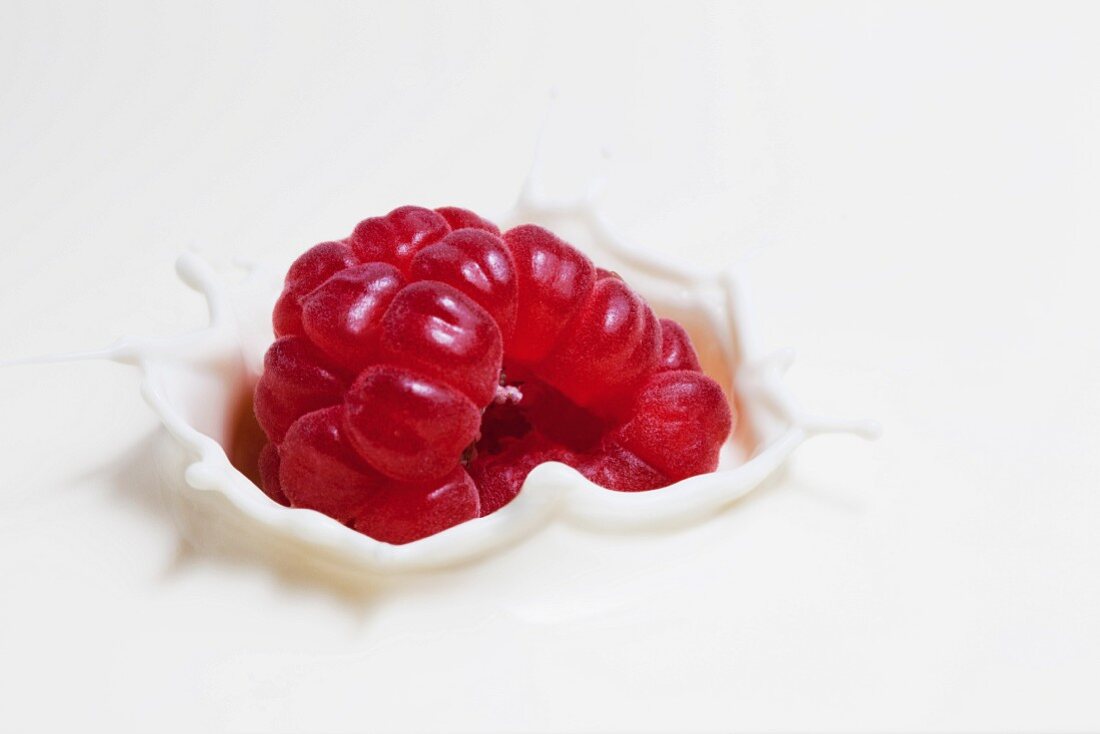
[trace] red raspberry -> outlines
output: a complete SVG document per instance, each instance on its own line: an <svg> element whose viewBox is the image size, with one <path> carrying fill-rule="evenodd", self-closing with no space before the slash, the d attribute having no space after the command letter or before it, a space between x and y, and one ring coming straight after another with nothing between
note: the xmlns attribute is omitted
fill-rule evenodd
<svg viewBox="0 0 1100 734"><path fill-rule="evenodd" d="M516 495L530 470L547 460L567 463L601 486L622 491L648 490L717 468L718 452L732 426L730 406L716 383L703 374L687 333L675 322L658 318L616 273L595 268L585 256L543 228L525 224L501 235L495 225L464 209L402 207L387 215L362 221L347 241L323 243L306 252L291 268L273 316L277 339L269 350L255 394L255 413L270 442L260 453L260 475L266 492L277 502L323 512L374 538L393 543L409 542L502 507Z"/></svg>
<svg viewBox="0 0 1100 734"><path fill-rule="evenodd" d="M576 468L594 483L623 491L642 491L669 484L669 479L637 456L613 441L604 441L600 451L592 452L577 457Z"/></svg>
<svg viewBox="0 0 1100 734"><path fill-rule="evenodd" d="M428 483L403 483L390 481L376 472L351 448L344 433L342 409L338 406L305 414L291 427L280 447L279 484L288 488L285 495L292 506L317 510L386 542L403 543L436 533L462 521L479 516L479 499L477 490L467 473L456 465L442 480Z"/></svg>
<svg viewBox="0 0 1100 734"><path fill-rule="evenodd" d="M279 443L292 423L306 412L341 403L347 384L338 371L328 365L320 351L304 336L291 335L278 338L265 354L263 373L257 385L254 397L254 408L259 423L270 440Z"/></svg>
<svg viewBox="0 0 1100 734"><path fill-rule="evenodd" d="M653 374L637 394L624 422L612 435L617 442L672 480L676 480L713 470L718 463L718 453L731 428L728 403L717 384L701 373L689 371L670 371Z"/></svg>
<svg viewBox="0 0 1100 734"><path fill-rule="evenodd" d="M336 273L302 299L301 320L305 334L337 365L353 374L374 361L377 347L377 332L380 320L392 301L405 284L404 277L392 266L378 262L353 266Z"/></svg>
<svg viewBox="0 0 1100 734"><path fill-rule="evenodd" d="M304 414L291 427L279 446L279 486L292 506L317 510L346 523L352 522L358 517L372 490L385 482L349 445L343 426L343 406L335 406Z"/></svg>
<svg viewBox="0 0 1100 734"><path fill-rule="evenodd" d="M298 258L288 271L283 292L275 307L273 318L276 336L301 333L301 298L325 282L329 277L342 270L358 263L348 245L342 242L326 242L315 246Z"/></svg>
<svg viewBox="0 0 1100 734"><path fill-rule="evenodd" d="M380 327L382 343L382 356L388 361L438 376L464 393L481 408L492 399L499 380L502 351L500 331L488 312L453 287L437 281L421 281L407 285L393 301L382 320Z"/></svg>
<svg viewBox="0 0 1100 734"><path fill-rule="evenodd" d="M427 209L413 206L405 206L394 210L384 217L368 218L356 227L349 239L352 250L361 262L387 262L405 271L409 262L421 248L438 240L452 230L443 215Z"/></svg>
<svg viewBox="0 0 1100 734"><path fill-rule="evenodd" d="M456 464L455 460L478 436L481 419L480 409L464 394L442 382L395 365L375 365L364 370L348 392L346 399L346 423L351 442L361 456L369 457L371 464L384 474L396 480L413 481L433 479L449 472Z"/></svg>
<svg viewBox="0 0 1100 734"><path fill-rule="evenodd" d="M407 543L436 533L472 518L479 517L480 505L478 490L469 474L460 467L456 468L442 479L431 483L419 485L382 484L372 492L362 512L352 524L353 528L379 540L395 544Z"/></svg>
<svg viewBox="0 0 1100 734"><path fill-rule="evenodd" d="M515 276L515 266L510 252L497 235L475 229L462 229L449 234L437 243L423 249L412 259L409 276L414 280L433 280L443 282L455 287L481 306L489 313L499 328L504 342L510 342L516 321L518 286Z"/></svg>
<svg viewBox="0 0 1100 734"><path fill-rule="evenodd" d="M279 476L280 460L278 450L275 444L269 442L263 446L258 458L258 465L261 487L269 497L284 506L289 506L289 501L281 490Z"/></svg>
<svg viewBox="0 0 1100 734"><path fill-rule="evenodd" d="M452 230L457 230L469 228L483 230L496 236L500 235L499 227L493 223L468 210L456 207L444 207L434 210L446 220Z"/></svg>
<svg viewBox="0 0 1100 734"><path fill-rule="evenodd" d="M607 405L624 392L633 391L639 381L652 372L660 357L662 337L657 319L644 301L619 279L605 277L596 284L586 304L564 330L568 338L559 340L554 349L543 359L539 369L540 375L580 406Z"/></svg>
<svg viewBox="0 0 1100 734"><path fill-rule="evenodd" d="M519 289L516 331L508 356L515 361L526 364L535 364L549 353L574 315L583 307L592 291L595 279L595 268L585 256L546 230L534 225L523 225L505 233L504 238L515 260Z"/></svg>
<svg viewBox="0 0 1100 734"><path fill-rule="evenodd" d="M480 457L470 465L470 474L479 490L482 515L489 514L504 506L516 496L530 471L539 464L554 461L575 465L575 457L568 449L552 443L534 431L520 439L509 442L501 452Z"/></svg>
<svg viewBox="0 0 1100 734"><path fill-rule="evenodd" d="M659 360L658 369L663 370L688 370L700 372L701 368L698 358L691 344L690 338L682 326L670 319L659 319L662 339L661 355Z"/></svg>

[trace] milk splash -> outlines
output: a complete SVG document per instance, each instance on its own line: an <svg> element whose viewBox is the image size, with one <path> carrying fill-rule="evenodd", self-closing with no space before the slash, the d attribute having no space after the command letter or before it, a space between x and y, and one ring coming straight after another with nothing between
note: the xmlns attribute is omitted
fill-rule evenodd
<svg viewBox="0 0 1100 734"><path fill-rule="evenodd" d="M805 441L824 433L847 433L874 439L880 431L874 422L828 419L804 412L781 380L794 355L790 350L763 354L754 339L741 264L719 273L703 273L648 258L627 245L588 197L569 202L551 201L537 194L532 175L512 211L500 219L502 226L531 221L556 230L564 226L582 230L586 236L573 242L603 266L617 270L660 314L678 320L690 332L706 372L720 383L738 414L738 428L723 449L719 470L658 489L631 494L598 487L566 464L546 463L533 469L515 500L496 512L407 545L392 545L367 537L318 512L282 507L268 498L230 461L229 450L244 401L259 374L263 352L271 341L270 312L282 284L278 271L254 265L244 279L230 280L193 253L180 256L176 268L182 281L205 297L209 312L209 326L174 338L126 339L102 351L58 356L52 360L103 358L138 367L142 375L142 393L178 446L183 479L168 494L183 533L200 545L215 531L273 557L295 558L346 572L386 575L441 569L468 562L528 539L550 523L568 523L596 532L666 532L713 517L760 485Z"/></svg>

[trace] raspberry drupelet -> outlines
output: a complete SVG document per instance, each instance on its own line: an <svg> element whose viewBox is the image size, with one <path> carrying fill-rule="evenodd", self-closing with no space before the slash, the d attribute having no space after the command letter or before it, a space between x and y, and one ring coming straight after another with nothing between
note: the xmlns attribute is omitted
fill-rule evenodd
<svg viewBox="0 0 1100 734"><path fill-rule="evenodd" d="M686 331L675 322L657 317L617 274L595 267L585 255L540 226L522 225L502 234L495 225L470 211L451 207L434 210L407 206L361 222L346 240L315 245L292 264L272 316L276 339L268 351L254 397L255 414L269 441L260 454L259 471L264 491L280 504L317 510L383 542L408 543L501 508L517 495L528 473L541 462L566 463L600 486L619 491L650 490L715 469L734 417L719 386L704 374Z"/></svg>

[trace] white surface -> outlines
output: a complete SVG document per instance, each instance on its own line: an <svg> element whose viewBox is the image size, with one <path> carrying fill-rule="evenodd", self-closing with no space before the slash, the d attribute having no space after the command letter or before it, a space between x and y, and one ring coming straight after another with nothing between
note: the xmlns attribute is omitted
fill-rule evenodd
<svg viewBox="0 0 1100 734"><path fill-rule="evenodd" d="M171 262L190 244L216 256L287 258L310 243L347 231L357 219L407 201L504 210L523 176L550 86L561 92L547 137L552 187L570 194L606 168L605 210L639 243L706 266L761 246L751 272L764 342L800 349L790 380L807 406L879 417L888 434L876 445L836 437L806 447L782 482L691 533L597 546L590 535L561 529L481 566L397 588L331 588L302 573L277 577L250 558L185 550L158 496L156 423L123 367L89 364L0 371L0 493L0 730L551 730L1087 730L1100 728L1100 534L1097 288L1100 177L1098 12L1087 6L913 5L629 7L580 5L299 9L258 4L76 7L9 1L0 6L0 358L105 344L120 335L163 333L202 323L201 301L176 285Z"/></svg>

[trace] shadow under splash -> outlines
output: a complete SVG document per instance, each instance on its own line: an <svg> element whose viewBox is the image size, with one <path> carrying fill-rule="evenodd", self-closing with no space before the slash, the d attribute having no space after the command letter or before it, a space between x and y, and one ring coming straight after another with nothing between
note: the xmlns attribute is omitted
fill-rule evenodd
<svg viewBox="0 0 1100 734"><path fill-rule="evenodd" d="M419 593L453 571L430 571L390 576L370 574L328 560L294 543L271 543L270 529L240 523L235 519L238 513L221 494L193 489L184 478L189 459L177 441L162 427L146 434L108 465L93 471L110 473L115 497L179 539L176 552L161 571L160 578L168 582L197 566L244 569L269 575L286 594L324 594L339 601L354 618L364 621L377 605L403 593ZM734 502L728 510L747 507L765 500L791 479L785 467L763 482L758 490Z"/></svg>
<svg viewBox="0 0 1100 734"><path fill-rule="evenodd" d="M135 509L179 540L176 552L159 574L164 582L174 579L190 568L202 565L243 568L268 574L288 593L324 593L338 599L357 617L363 617L384 595L393 593L406 584L404 580L359 573L297 549L270 542L265 534L234 521L235 511L220 495L190 488L184 478L189 459L176 440L162 427L145 435L109 463L88 473L109 474L114 496L127 507ZM202 502L195 501L195 492L202 492Z"/></svg>

